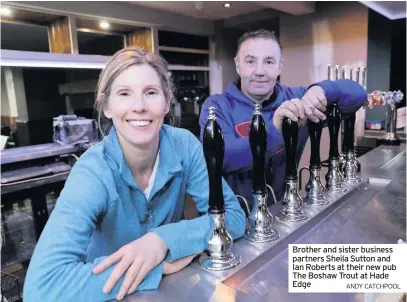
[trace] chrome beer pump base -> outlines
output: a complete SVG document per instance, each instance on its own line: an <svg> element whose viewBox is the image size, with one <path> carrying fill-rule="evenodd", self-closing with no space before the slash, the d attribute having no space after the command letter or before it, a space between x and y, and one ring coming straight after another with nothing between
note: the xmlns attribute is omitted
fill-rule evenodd
<svg viewBox="0 0 407 302"><path fill-rule="evenodd" d="M320 179L320 175L321 169L319 168L311 168L310 171L310 177L308 182L305 188L306 192L306 197L303 202L307 205L325 205L329 203L329 201L325 198L323 194L325 190L325 188L322 183Z"/></svg>
<svg viewBox="0 0 407 302"><path fill-rule="evenodd" d="M225 253L221 255L218 257L213 257L206 254L201 255L199 259L199 261L200 265L206 269L216 271L226 270L235 267L240 264L241 260L240 256L237 256L230 252L229 253Z"/></svg>
<svg viewBox="0 0 407 302"><path fill-rule="evenodd" d="M390 145L399 145L401 141L400 140L397 135L397 131L396 127L397 123L397 108L396 104L402 100L404 96L401 91L396 91L392 92L384 93L384 97L387 104L387 113L385 125L385 130L386 132L381 141L383 144Z"/></svg>
<svg viewBox="0 0 407 302"><path fill-rule="evenodd" d="M337 160L331 160L329 164L329 169L327 174L326 175L326 190L329 192L338 193L342 193L347 191L347 188L343 186L344 178L340 171L339 166L339 161Z"/></svg>
<svg viewBox="0 0 407 302"><path fill-rule="evenodd" d="M199 264L203 267L209 270L219 271L228 269L239 265L241 261L241 257L237 255L232 252L233 241L226 229L225 224L224 218L224 214L211 214L213 218L214 225L214 229L212 234L208 242L208 246L207 253L201 255L199 259Z"/></svg>
<svg viewBox="0 0 407 302"><path fill-rule="evenodd" d="M276 216L279 220L283 221L292 222L304 220L308 218L308 216L303 210L303 201L298 192L298 179L286 179L285 188L285 192L282 200L281 201L283 208Z"/></svg>
<svg viewBox="0 0 407 302"><path fill-rule="evenodd" d="M352 154L354 162L356 165L357 169L357 173L360 174L361 172L361 165L359 161L357 160L356 155L354 150L353 149Z"/></svg>
<svg viewBox="0 0 407 302"><path fill-rule="evenodd" d="M308 206L316 206L325 205L329 204L329 201L323 196L316 196L314 197L306 197L304 200L304 204L306 204Z"/></svg>
<svg viewBox="0 0 407 302"><path fill-rule="evenodd" d="M263 194L253 194L253 207L249 217L250 226L246 233L244 237L248 240L254 242L267 242L275 240L279 238L279 234L278 231L272 228L273 221L273 217L269 210L267 206L267 193Z"/></svg>
<svg viewBox="0 0 407 302"><path fill-rule="evenodd" d="M346 160L344 164L345 182L350 183L357 183L361 181L361 179L357 174L357 169L358 169L356 161L354 158L354 154L352 151L348 151L348 152L346 156Z"/></svg>
<svg viewBox="0 0 407 302"><path fill-rule="evenodd" d="M398 137L396 133L392 133L388 132L389 133L386 133L380 141L382 144L389 145L400 145L401 141Z"/></svg>
<svg viewBox="0 0 407 302"><path fill-rule="evenodd" d="M344 167L346 160L344 153L343 155L342 153L339 157L338 163L339 167L339 170L342 175L342 176L344 176ZM343 177L341 179L342 183L344 181L344 177Z"/></svg>
<svg viewBox="0 0 407 302"><path fill-rule="evenodd" d="M310 174L309 180L305 187L306 195L304 200L304 204L309 205L325 205L329 203L329 200L326 199L323 194L325 190L325 188L320 179L321 168L314 167L308 168L310 167L303 167L300 171L300 178L304 169L309 170ZM301 189L301 184L300 188Z"/></svg>
<svg viewBox="0 0 407 302"><path fill-rule="evenodd" d="M286 210L282 210L281 212L276 215L276 216L279 220L289 222L293 222L305 220L308 218L308 215L304 212L301 210L296 211L298 212L290 212Z"/></svg>

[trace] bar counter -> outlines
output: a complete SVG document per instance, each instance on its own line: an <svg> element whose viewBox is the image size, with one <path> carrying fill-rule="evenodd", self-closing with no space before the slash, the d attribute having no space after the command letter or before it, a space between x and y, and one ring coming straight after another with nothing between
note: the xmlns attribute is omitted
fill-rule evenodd
<svg viewBox="0 0 407 302"><path fill-rule="evenodd" d="M280 237L277 241L265 243L253 243L241 238L234 243L233 251L242 257L242 263L233 269L215 272L206 270L198 264L197 258L185 269L172 275L164 276L158 290L139 292L127 297L122 301L190 301L197 302L218 301L222 302L237 301L282 301L286 302L327 301L374 301L380 294L356 294L333 293L309 294L288 293L288 244L396 244L400 238L406 242L406 144L398 146L380 146L360 157L362 182L355 185L348 185L348 192L334 195L325 193L330 203L323 206L305 206L305 210L309 216L308 220L291 223L275 220L274 227L279 231ZM270 207L274 216L279 211L281 204L276 204Z"/></svg>

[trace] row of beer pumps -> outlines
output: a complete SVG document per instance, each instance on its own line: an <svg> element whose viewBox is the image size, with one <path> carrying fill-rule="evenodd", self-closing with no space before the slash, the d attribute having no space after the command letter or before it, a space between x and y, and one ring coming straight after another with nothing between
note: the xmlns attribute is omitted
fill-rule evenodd
<svg viewBox="0 0 407 302"><path fill-rule="evenodd" d="M384 92L379 90L375 90L368 94L368 97L365 103L364 108L368 107L369 108L381 107L387 105L387 110L385 122L385 133L382 138L382 143L390 145L396 145L400 144L400 140L398 137L396 132L397 116L396 109L397 111L397 103L401 102L404 96L400 90L396 91L392 91ZM350 67L349 72L349 76L347 76L347 71L345 66L342 66L341 77L343 79L349 79L353 80L353 67ZM366 91L366 68L363 68L362 85ZM339 65L335 65L335 79L338 80L340 71L339 70ZM359 78L360 68L358 67L356 71L356 82L360 83L359 82ZM331 66L329 63L328 68L328 79L331 79Z"/></svg>
<svg viewBox="0 0 407 302"><path fill-rule="evenodd" d="M401 91L394 91L384 92L376 90L369 94L367 105L370 108L383 106L387 105L387 110L385 122L385 133L381 140L382 143L388 145L399 145L401 141L397 135L396 131L397 117L397 103L401 102L404 96Z"/></svg>
<svg viewBox="0 0 407 302"><path fill-rule="evenodd" d="M368 94L368 97L363 107L373 108L387 105L387 110L385 122L385 133L381 140L383 144L392 145L400 145L400 140L398 137L396 132L397 116L396 109L397 111L397 103L401 102L404 96L400 90L396 91L392 91L384 92L379 90L375 90ZM350 67L349 72L349 76L347 76L347 71L345 66L343 66L341 72L341 79L349 79L353 80L353 67ZM366 68L363 68L362 85L366 91ZM340 71L338 64L335 67L335 79L338 80ZM360 68L358 67L356 71L356 82L360 83L359 82L359 78ZM331 66L329 63L328 68L328 79L331 80Z"/></svg>
<svg viewBox="0 0 407 302"><path fill-rule="evenodd" d="M310 172L310 177L305 189L306 193L305 201L299 194L296 152L299 128L298 123L287 118L283 119L282 130L285 144L286 160L285 189L281 203L281 209L276 216L280 221L293 222L309 219L304 209L304 204L311 206L319 206L328 204L332 199L337 199L353 185L361 182L360 171L360 164L356 158L354 144L354 136L355 114L341 117L337 101L327 107L327 125L329 130L330 142L328 171L325 177L325 185L322 184L321 177L320 143L323 126L323 122L314 123L308 120L308 128L311 145L310 164L307 168ZM203 149L208 171L209 183L209 214L213 217L214 229L208 241L208 250L199 258L199 263L208 270L224 270L237 266L242 259L232 251L233 240L227 231L225 225L225 211L222 185L224 146L222 131L216 121L215 108L210 106L209 114L203 135ZM272 187L266 184L265 171L265 157L267 146L267 132L265 123L261 113L261 105L255 104L249 132L249 139L253 160L253 173L252 192L253 204L249 217L249 227L245 234L245 239L256 243L273 241L279 238L279 232L273 228L274 218L267 206L268 188L272 191ZM338 140L342 122L342 154L339 153ZM366 88L366 68L363 68L362 85ZM339 79L339 66L335 67L335 80ZM360 68L357 68L355 81L359 83ZM331 65L328 65L328 79L331 79ZM342 78L346 78L346 71L342 68ZM352 68L348 77L352 80Z"/></svg>

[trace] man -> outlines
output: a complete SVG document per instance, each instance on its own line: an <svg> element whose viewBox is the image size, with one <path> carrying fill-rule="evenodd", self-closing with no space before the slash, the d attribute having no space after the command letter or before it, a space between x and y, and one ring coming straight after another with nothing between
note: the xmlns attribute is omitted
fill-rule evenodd
<svg viewBox="0 0 407 302"><path fill-rule="evenodd" d="M283 62L281 45L274 33L266 30L260 30L246 33L239 39L237 53L235 58L236 70L240 78L237 82L229 84L225 93L211 96L204 103L200 114L201 142L208 114L208 108L214 106L217 119L224 135L225 151L223 168L225 178L235 194L245 197L251 204L252 174L252 157L248 135L255 103L262 104L261 112L267 128L266 177L266 182L272 186L278 201L284 194L285 162L284 140L281 130L283 118L287 117L294 121L298 121L300 126L297 153L297 158L299 162L308 137L308 131L306 125L307 119L316 122L326 119L325 111L327 106L337 101L341 112L345 114L357 111L363 104L367 96L362 86L351 80L324 81L305 87L288 87L276 82L282 70ZM274 201L269 193L268 204L271 205ZM246 212L248 207L243 207Z"/></svg>

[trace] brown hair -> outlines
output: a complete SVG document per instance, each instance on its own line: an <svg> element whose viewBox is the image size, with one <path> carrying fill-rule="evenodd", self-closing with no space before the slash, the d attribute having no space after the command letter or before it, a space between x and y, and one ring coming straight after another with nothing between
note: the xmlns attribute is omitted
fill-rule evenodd
<svg viewBox="0 0 407 302"><path fill-rule="evenodd" d="M274 31L264 30L266 29L262 29L254 31L248 32L247 32L241 36L238 40L237 45L237 50L236 55L238 55L241 45L246 41L250 39L269 39L274 41L278 43L281 53L282 55L282 47L281 43L276 35Z"/></svg>
<svg viewBox="0 0 407 302"><path fill-rule="evenodd" d="M108 62L107 64L100 74L97 86L97 100L95 103L95 110L97 114L97 121L99 129L104 137L109 131L112 125L112 121L105 116L103 110L108 105L112 84L119 74L131 66L136 65L143 65L143 64L151 66L159 75L165 98L169 104L170 109L167 115L168 123L172 125L174 124L173 104L175 100L174 95L174 85L168 71L168 64L163 58L150 52L135 48L124 48L116 53ZM104 94L103 98L99 97Z"/></svg>

